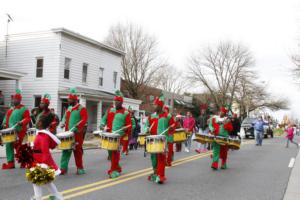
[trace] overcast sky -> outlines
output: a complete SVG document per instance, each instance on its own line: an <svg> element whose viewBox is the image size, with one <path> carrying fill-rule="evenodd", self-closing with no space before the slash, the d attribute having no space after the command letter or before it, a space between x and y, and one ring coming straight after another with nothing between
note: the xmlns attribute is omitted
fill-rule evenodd
<svg viewBox="0 0 300 200"><path fill-rule="evenodd" d="M47 30L58 27L64 27L100 41L104 39L110 26L119 22L132 22L140 25L148 32L158 38L161 51L175 67L185 70L188 56L194 51L223 40L241 42L249 47L255 56L257 71L263 81L267 83L269 91L275 95L290 99L291 105L291 110L275 114L278 116L287 113L300 117L300 87L295 86L293 78L288 68L292 66L289 56L297 50L297 44L300 40L300 2L295 0L180 0L153 0L149 1L141 0L113 0L105 1L97 0L93 1L87 0L83 1L69 0L25 0L3 0L0 7L0 35L3 39L6 31L6 18L5 13L9 13L14 19L9 28L9 33L16 33L32 31Z"/></svg>

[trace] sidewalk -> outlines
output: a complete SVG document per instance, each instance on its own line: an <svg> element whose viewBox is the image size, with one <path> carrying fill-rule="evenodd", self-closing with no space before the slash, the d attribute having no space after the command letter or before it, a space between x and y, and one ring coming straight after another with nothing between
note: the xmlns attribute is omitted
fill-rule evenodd
<svg viewBox="0 0 300 200"><path fill-rule="evenodd" d="M290 178L288 184L283 200L299 200L300 198L300 156L299 151L296 157L294 166L291 172Z"/></svg>
<svg viewBox="0 0 300 200"><path fill-rule="evenodd" d="M83 149L93 149L98 148L99 143L99 139L90 139L85 141L84 140ZM5 146L0 146L0 159L4 159L6 157L5 150ZM62 151L60 150L56 149L52 151L53 153L57 153Z"/></svg>

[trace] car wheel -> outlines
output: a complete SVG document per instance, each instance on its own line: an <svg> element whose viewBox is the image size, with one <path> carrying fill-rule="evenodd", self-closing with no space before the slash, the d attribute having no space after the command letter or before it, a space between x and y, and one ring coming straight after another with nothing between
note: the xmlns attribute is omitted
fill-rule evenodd
<svg viewBox="0 0 300 200"><path fill-rule="evenodd" d="M267 133L265 136L264 134L264 138L268 138L268 137Z"/></svg>
<svg viewBox="0 0 300 200"><path fill-rule="evenodd" d="M249 139L249 136L247 135L244 137L247 139Z"/></svg>

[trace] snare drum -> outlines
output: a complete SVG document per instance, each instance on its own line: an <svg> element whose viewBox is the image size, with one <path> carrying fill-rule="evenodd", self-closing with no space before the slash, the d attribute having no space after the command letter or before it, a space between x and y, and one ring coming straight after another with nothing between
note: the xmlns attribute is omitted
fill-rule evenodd
<svg viewBox="0 0 300 200"><path fill-rule="evenodd" d="M36 128L29 128L26 133L26 139L28 143L33 143L35 139L36 135Z"/></svg>
<svg viewBox="0 0 300 200"><path fill-rule="evenodd" d="M93 136L96 138L100 138L100 134L104 131L100 130L97 130L93 132Z"/></svg>
<svg viewBox="0 0 300 200"><path fill-rule="evenodd" d="M8 128L6 129L0 130L1 139L3 144L15 142L17 141L17 133L15 129L13 128Z"/></svg>
<svg viewBox="0 0 300 200"><path fill-rule="evenodd" d="M141 146L144 146L145 144L145 140L146 142L145 137L146 139L146 134L139 134L138 138L137 142L138 140L138 144Z"/></svg>
<svg viewBox="0 0 300 200"><path fill-rule="evenodd" d="M161 135L153 135L149 136L146 136L146 151L149 153L161 153L165 152L166 146L166 141L165 136Z"/></svg>
<svg viewBox="0 0 300 200"><path fill-rule="evenodd" d="M215 142L219 144L220 145L227 145L228 143L228 138L220 136L216 136L215 138Z"/></svg>
<svg viewBox="0 0 300 200"><path fill-rule="evenodd" d="M199 133L197 133L196 132L194 141L196 141L202 144L208 143L212 143L214 139L214 136L212 135L203 134Z"/></svg>
<svg viewBox="0 0 300 200"><path fill-rule="evenodd" d="M100 135L100 147L103 149L109 150L116 151L119 149L120 143L120 135L118 134L106 132L102 132Z"/></svg>
<svg viewBox="0 0 300 200"><path fill-rule="evenodd" d="M231 138L231 136L228 140L228 148L236 150L239 150L241 145L241 140L238 138Z"/></svg>
<svg viewBox="0 0 300 200"><path fill-rule="evenodd" d="M57 134L57 136L61 141L60 145L59 143L58 145L58 149L63 150L69 150L73 149L74 144L75 142L74 133L70 131L66 131L68 132L62 132Z"/></svg>
<svg viewBox="0 0 300 200"><path fill-rule="evenodd" d="M173 136L173 142L175 143L179 143L183 142L187 140L187 135L184 129L180 128L181 129L176 129Z"/></svg>

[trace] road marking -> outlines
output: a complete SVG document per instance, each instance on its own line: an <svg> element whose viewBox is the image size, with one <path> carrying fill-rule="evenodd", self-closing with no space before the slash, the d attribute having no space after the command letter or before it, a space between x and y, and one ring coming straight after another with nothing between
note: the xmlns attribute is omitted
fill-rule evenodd
<svg viewBox="0 0 300 200"><path fill-rule="evenodd" d="M70 198L77 197L75 196L74 195L78 194L77 196L80 196L90 192L85 192L87 191L91 191L99 190L104 188L122 183L152 173L152 168L148 168L144 169L127 174L121 176L115 179L107 179L96 182L89 184L84 185L65 190L61 192L63 195L67 195L63 198ZM208 151L207 153L203 154L198 154L191 156L190 156L174 161L172 167L182 164L211 155L212 151ZM241 145L245 145L253 143L253 141L243 141ZM45 200L50 197L49 196L45 196L41 199ZM166 167L166 169L167 169L171 167ZM76 192L78 193L74 193L72 192ZM72 194L68 195L70 193L74 194ZM97 189L94 188L99 188ZM80 192L77 191L82 191Z"/></svg>
<svg viewBox="0 0 300 200"><path fill-rule="evenodd" d="M130 177L110 183L85 190L72 194L65 196L64 197L65 200L80 196L81 196L85 194L93 192L99 190L116 185L135 179L139 178L143 176L149 175L153 172L152 171L151 169L150 171L142 173L143 174L138 174L134 176ZM196 160L202 158L207 157L212 153L206 153L208 154L197 155L199 156L195 157L178 162L173 164L173 166L181 165L182 164Z"/></svg>
<svg viewBox="0 0 300 200"><path fill-rule="evenodd" d="M291 159L288 166L289 168L293 168L295 162L295 158L291 158Z"/></svg>
<svg viewBox="0 0 300 200"><path fill-rule="evenodd" d="M111 182L115 182L134 175L146 172L150 172L152 171L152 167L148 168L137 171L127 174L121 176L115 179L107 179L96 182L89 184L85 184L87 185L80 186L65 190L62 192L60 193L65 194L66 194L74 192L85 189L96 186L109 183ZM198 154L191 156L185 157L181 159L177 160L173 162L173 165L177 163L180 163L186 160L187 160L208 154L209 156L211 153L212 152L208 152L204 154ZM49 198L49 196L45 196L41 199L45 200ZM170 167L165 167L168 168Z"/></svg>

